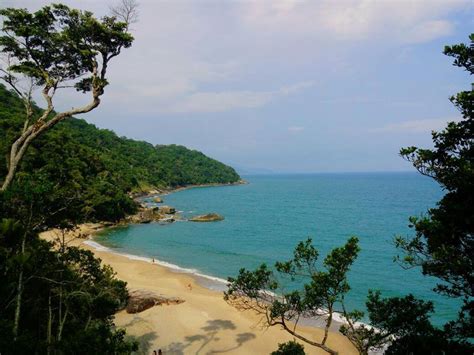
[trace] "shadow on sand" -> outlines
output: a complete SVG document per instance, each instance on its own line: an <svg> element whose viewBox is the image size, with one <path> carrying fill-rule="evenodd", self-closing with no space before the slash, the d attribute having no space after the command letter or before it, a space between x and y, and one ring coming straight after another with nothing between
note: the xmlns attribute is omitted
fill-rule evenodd
<svg viewBox="0 0 474 355"><path fill-rule="evenodd" d="M236 327L232 321L218 319L216 320L211 320L207 321L206 325L201 328L202 333L186 337L185 337L183 342L178 342L172 343L165 348L162 348L163 354L170 355L178 355L189 354L191 353L187 348L196 343L200 343L199 348L194 353L195 355L204 354L214 354L230 352L235 350L242 346L242 344L255 338L255 334L251 333L243 333L237 334L235 339L236 345L231 347L215 350L217 349L208 350L206 349L211 343L220 339L218 336L221 331L230 330L235 330Z"/></svg>

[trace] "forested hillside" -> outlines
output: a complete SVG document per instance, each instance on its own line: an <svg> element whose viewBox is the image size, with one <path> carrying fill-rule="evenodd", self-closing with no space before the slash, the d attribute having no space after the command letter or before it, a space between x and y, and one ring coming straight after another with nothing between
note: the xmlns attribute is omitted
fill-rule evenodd
<svg viewBox="0 0 474 355"><path fill-rule="evenodd" d="M75 208L83 212L84 218L114 220L123 217L124 214L133 212L135 206L126 193L143 191L152 188L175 187L196 184L237 182L240 178L234 169L206 156L199 152L175 145L162 145L154 146L148 143L120 137L110 130L99 129L83 120L74 118L64 121L35 141L28 151L22 163L17 179L40 181L69 193L74 189L79 205ZM10 144L21 129L24 119L24 109L22 103L15 94L0 85L0 153L3 158L7 155ZM6 175L6 163L1 163L0 168L0 178Z"/></svg>

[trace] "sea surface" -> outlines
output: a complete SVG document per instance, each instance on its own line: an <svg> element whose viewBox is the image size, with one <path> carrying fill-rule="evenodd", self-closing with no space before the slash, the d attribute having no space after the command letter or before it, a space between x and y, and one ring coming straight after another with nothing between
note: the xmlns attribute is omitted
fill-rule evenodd
<svg viewBox="0 0 474 355"><path fill-rule="evenodd" d="M250 183L245 185L195 188L163 196L166 205L174 206L185 217L214 212L224 215L225 221L210 223L194 223L185 221L162 225L154 224L132 225L105 231L95 238L96 242L117 252L141 257L154 258L179 270L201 275L201 280L208 281L208 287L219 288L219 279L235 276L242 267L253 269L262 263L270 264L290 259L294 248L298 241L311 237L320 254L321 261L332 248L343 245L350 236L355 235L360 239L361 252L350 273L351 292L347 298L349 308L365 310L365 300L369 289L380 290L384 296L398 296L412 293L421 298L434 301L437 313L432 317L435 323L440 324L456 316L457 303L433 292L435 280L422 275L419 269L405 270L393 260L398 252L393 243L395 235L414 235L409 226L408 216L421 216L442 197L444 192L433 180L415 173L343 173L337 174L243 176Z"/></svg>

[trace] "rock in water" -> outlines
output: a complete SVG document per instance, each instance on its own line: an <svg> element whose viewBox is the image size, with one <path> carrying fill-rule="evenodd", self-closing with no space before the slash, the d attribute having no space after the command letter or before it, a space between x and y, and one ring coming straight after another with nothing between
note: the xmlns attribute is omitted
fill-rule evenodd
<svg viewBox="0 0 474 355"><path fill-rule="evenodd" d="M125 222L134 223L144 223L159 222L170 223L181 217L176 213L176 208L168 206L150 207L145 206L140 209L136 214L132 215L126 217Z"/></svg>
<svg viewBox="0 0 474 355"><path fill-rule="evenodd" d="M176 213L176 209L174 207L166 206L160 206L159 208L159 212L162 214L174 214Z"/></svg>
<svg viewBox="0 0 474 355"><path fill-rule="evenodd" d="M151 291L140 289L129 291L129 297L128 302L126 308L127 313L139 313L156 305L175 305L180 304L185 301L181 299L176 297L167 297L160 295L158 295Z"/></svg>
<svg viewBox="0 0 474 355"><path fill-rule="evenodd" d="M224 220L224 217L216 213L211 213L203 215L202 215L191 218L189 221L196 222L209 222L220 221Z"/></svg>
<svg viewBox="0 0 474 355"><path fill-rule="evenodd" d="M163 203L163 199L160 197L157 196L153 198L153 202L156 203Z"/></svg>

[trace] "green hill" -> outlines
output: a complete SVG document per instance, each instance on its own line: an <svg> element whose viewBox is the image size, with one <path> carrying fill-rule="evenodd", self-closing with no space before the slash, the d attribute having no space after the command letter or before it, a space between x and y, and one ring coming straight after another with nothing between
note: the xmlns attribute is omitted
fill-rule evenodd
<svg viewBox="0 0 474 355"><path fill-rule="evenodd" d="M154 188L176 187L197 184L220 183L231 183L239 181L240 177L233 168L206 156L200 152L176 145L153 145L146 142L119 137L112 131L98 128L81 119L71 118L59 124L34 142L24 159L17 179L28 179L43 180L61 188L74 190L81 200L80 208L86 218L113 220L133 211L135 206L128 196L129 192L139 192ZM16 95L0 85L0 156L5 157L8 153L8 147L21 129L23 119L23 104ZM0 166L0 177L6 176L6 165L4 159Z"/></svg>

